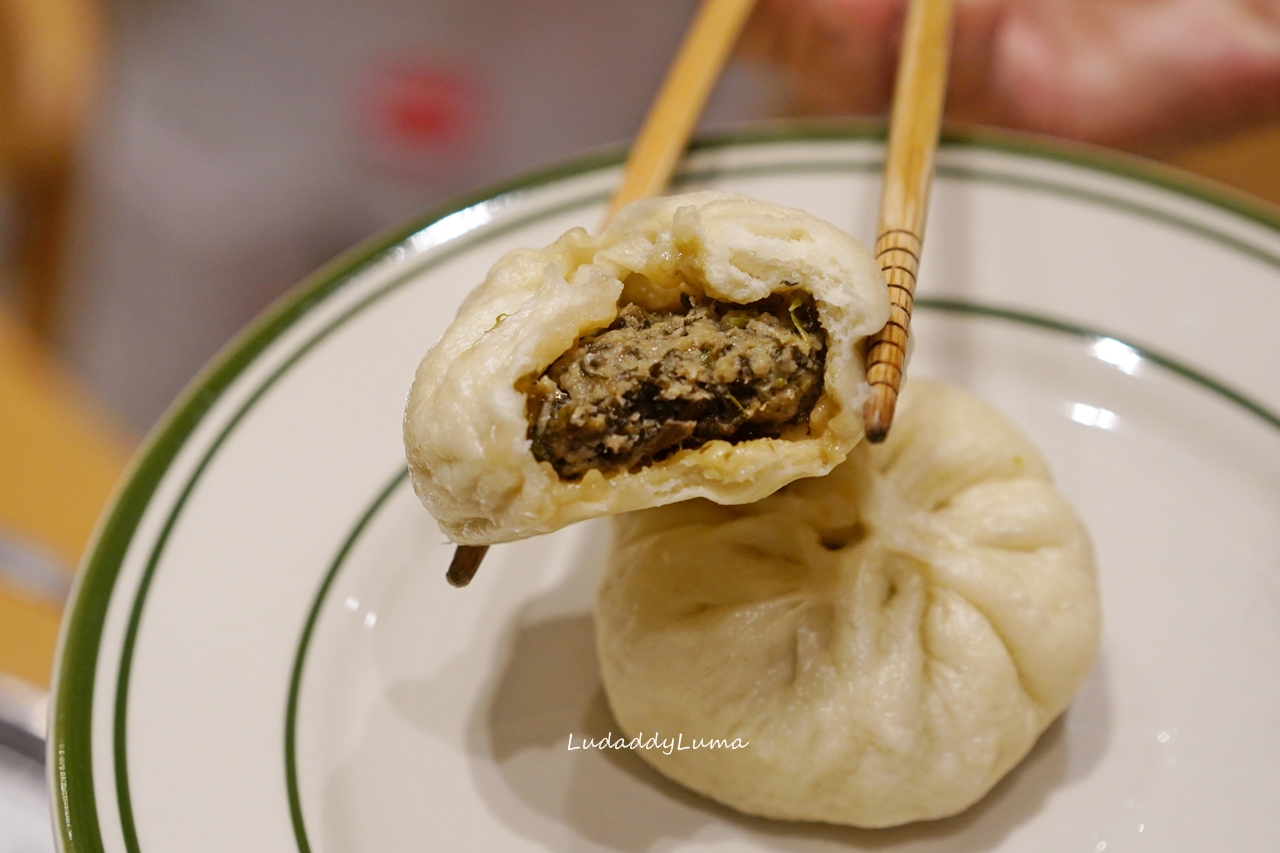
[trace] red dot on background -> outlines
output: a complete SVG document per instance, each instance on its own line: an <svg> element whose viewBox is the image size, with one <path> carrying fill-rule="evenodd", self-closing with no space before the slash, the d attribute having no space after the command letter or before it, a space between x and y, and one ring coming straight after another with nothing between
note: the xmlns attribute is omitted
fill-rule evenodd
<svg viewBox="0 0 1280 853"><path fill-rule="evenodd" d="M453 148L468 142L478 134L486 99L482 88L473 77L457 66L421 63L398 63L376 70L369 79L366 116L373 132L385 142L400 148L435 150Z"/></svg>

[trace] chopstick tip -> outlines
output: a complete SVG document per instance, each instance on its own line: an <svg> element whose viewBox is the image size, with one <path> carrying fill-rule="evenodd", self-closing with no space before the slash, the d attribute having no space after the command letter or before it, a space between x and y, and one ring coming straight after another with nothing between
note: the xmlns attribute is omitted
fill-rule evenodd
<svg viewBox="0 0 1280 853"><path fill-rule="evenodd" d="M887 385L874 385L872 391L872 395L864 404L864 430L867 440L875 445L885 440L889 432L895 411L898 394L896 389Z"/></svg>
<svg viewBox="0 0 1280 853"><path fill-rule="evenodd" d="M446 579L450 585L459 588L467 586L474 577L487 551L489 546L474 546L458 545L446 574Z"/></svg>

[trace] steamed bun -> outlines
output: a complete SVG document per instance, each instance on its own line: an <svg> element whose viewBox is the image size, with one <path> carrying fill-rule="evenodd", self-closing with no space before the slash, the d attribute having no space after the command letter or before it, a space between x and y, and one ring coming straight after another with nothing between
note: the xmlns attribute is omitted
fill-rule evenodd
<svg viewBox="0 0 1280 853"><path fill-rule="evenodd" d="M700 192L641 201L624 208L598 237L574 228L546 249L514 251L499 262L461 308L457 318L420 364L409 397L403 426L406 452L415 491L452 542L482 546L548 532L582 519L702 497L726 504L756 501L796 478L825 474L842 461L863 435L861 408L867 389L860 341L883 326L888 316L887 289L877 264L863 247L838 229L803 212L721 192ZM812 305L827 340L821 392L807 421L788 434L737 441L711 440L697 447L684 447L645 466L604 473L594 468L576 479L563 479L549 462L535 458L530 437L527 386L586 335L609 328L629 305L653 312L678 312L692 300L744 305L770 299L802 299Z"/></svg>
<svg viewBox="0 0 1280 853"><path fill-rule="evenodd" d="M975 802L1021 759L1081 686L1096 654L1100 614L1090 542L1075 513L1054 486L1039 454L1010 422L982 402L945 386L916 379L904 391L893 430L883 445L860 444L829 476L798 481L754 505L727 507L699 500L618 517L610 562L596 602L597 643L604 684L617 721L630 738L639 732L748 741L745 748L638 752L657 769L690 788L749 814L876 827L953 815Z"/></svg>

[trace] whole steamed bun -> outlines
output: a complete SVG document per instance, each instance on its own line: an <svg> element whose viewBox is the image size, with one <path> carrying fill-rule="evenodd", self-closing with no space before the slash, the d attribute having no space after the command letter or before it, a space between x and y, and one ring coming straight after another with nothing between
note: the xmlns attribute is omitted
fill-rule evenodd
<svg viewBox="0 0 1280 853"><path fill-rule="evenodd" d="M692 789L751 815L877 827L952 815L976 802L1028 752L1041 732L1064 710L1090 670L1098 646L1100 609L1090 542L1076 514L1053 485L1040 455L1008 420L980 401L942 385L915 379L905 389L892 431L884 445L862 444L829 476L798 481L756 504L730 507L699 500L616 518L614 546L596 607L597 641L604 683L616 720L630 738L640 732L747 741L741 748L638 752L657 770Z"/></svg>
<svg viewBox="0 0 1280 853"><path fill-rule="evenodd" d="M459 544L487 545L549 532L578 520L700 497L727 504L755 501L797 478L824 474L841 462L863 435L861 407L867 392L861 339L882 327L888 316L888 294L880 269L864 247L836 227L803 212L728 193L705 191L638 201L624 208L598 237L576 227L547 248L515 251L500 260L461 308L454 322L421 362L411 389L404 419L405 449L415 491L448 537ZM635 470L606 474L594 469L575 481L561 480L550 463L534 459L522 382L541 373L581 337L609 326L628 303L653 311L678 310L685 295L743 305L797 289L811 296L828 341L822 389L805 435L744 441L711 441Z"/></svg>

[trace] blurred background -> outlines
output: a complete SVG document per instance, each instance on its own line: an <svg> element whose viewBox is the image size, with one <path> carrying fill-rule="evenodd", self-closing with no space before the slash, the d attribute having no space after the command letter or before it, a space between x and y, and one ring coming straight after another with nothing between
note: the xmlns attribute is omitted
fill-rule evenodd
<svg viewBox="0 0 1280 853"><path fill-rule="evenodd" d="M0 671L38 689L47 688L62 603L87 538L136 444L199 367L262 308L320 264L370 234L459 194L633 135L697 4L692 0L308 0L0 0ZM1147 153L1280 204L1280 126L1264 122L1193 144L1142 147ZM726 74L704 118L703 127L808 112L814 103L788 73L763 61L739 61ZM0 777L0 828L16 813Z"/></svg>

